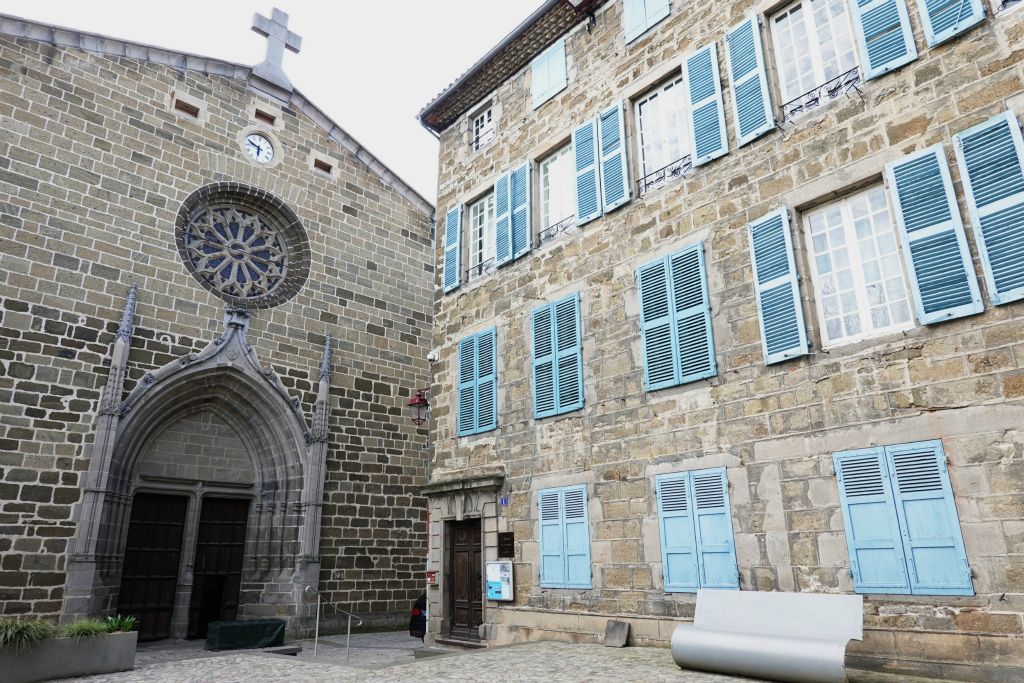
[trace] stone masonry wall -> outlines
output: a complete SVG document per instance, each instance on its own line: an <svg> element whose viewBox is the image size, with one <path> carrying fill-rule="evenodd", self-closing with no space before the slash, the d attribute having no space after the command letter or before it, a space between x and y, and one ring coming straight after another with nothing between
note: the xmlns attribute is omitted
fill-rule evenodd
<svg viewBox="0 0 1024 683"><path fill-rule="evenodd" d="M180 262L174 242L175 215L182 201L198 187L214 181L238 181L274 193L294 209L309 234L311 273L303 290L287 304L254 313L248 337L263 363L271 365L310 420L326 332L334 334L335 346L321 553L323 599L355 612L402 616L419 593L425 546L424 501L416 495L425 475L427 430L414 428L403 412L411 390L425 383L432 307L431 217L384 182L309 119L247 89L246 82L124 58L106 56L0 36L0 414L0 613L57 614L61 608L67 538L73 534L72 512L86 468L82 445L90 440L107 356L130 282L139 282L139 300L126 389L148 371L203 348L220 330L225 304L201 287ZM241 133L259 126L277 139L280 159L270 168L255 167L240 150ZM172 92L201 107L198 119L171 109ZM255 120L256 106L278 116L273 127ZM314 155L334 166L330 175L312 168Z"/></svg>
<svg viewBox="0 0 1024 683"><path fill-rule="evenodd" d="M499 174L528 159L534 162L569 139L572 129L618 99L634 99L679 69L683 54L717 40L731 152L467 286L445 296L435 277L439 301L435 324L434 480L457 479L482 468L504 467L509 505L499 509L499 528L516 532L515 605L490 604L485 615L500 642L540 636L596 639L604 623L587 615L632 617L638 641L667 641L670 628L635 628L647 617L692 618L695 596L663 591L654 487L659 472L727 466L742 590L853 592L831 455L834 451L941 437L974 577L975 597L871 596L865 601L866 640L852 649L863 666L897 658L911 668L962 673L958 661L1024 668L1024 433L1024 303L985 308L979 315L823 351L800 220L793 231L811 354L769 367L764 366L745 224L782 205L798 212L856 188L880 184L884 163L939 142L944 143L964 217L963 194L952 153L951 136L1007 109L1024 114L1024 10L989 14L982 24L939 47L926 48L916 0L907 1L920 57L894 73L861 84L862 96L842 97L738 150L721 39L725 31L756 10L762 15L782 4L676 2L670 17L629 45L624 45L620 2L604 5L591 28L580 25L566 39L569 86L535 111L531 108L529 67L502 85L491 97L498 113L495 140L477 154L470 151L466 118L441 135L438 215L481 194ZM718 373L714 378L651 393L645 391L635 268L701 239L705 245ZM529 317L533 307L580 291L586 404L583 410L544 420L533 419ZM540 589L536 490L553 485L588 483L593 590ZM464 336L496 324L499 351L498 430L465 439L455 437L456 342ZM772 98L778 114L779 92L768 32L762 29ZM627 133L632 179L637 177L635 126L628 106ZM974 239L967 234L983 288Z"/></svg>

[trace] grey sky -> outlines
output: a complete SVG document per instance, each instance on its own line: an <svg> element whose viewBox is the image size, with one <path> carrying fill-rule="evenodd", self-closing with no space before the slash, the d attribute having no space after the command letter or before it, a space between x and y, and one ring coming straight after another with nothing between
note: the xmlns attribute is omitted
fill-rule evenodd
<svg viewBox="0 0 1024 683"><path fill-rule="evenodd" d="M315 1L311 0L174 0L162 2L140 2L136 0L0 0L1 13L251 65L262 61L266 40L249 30L254 11L268 16L274 5L291 15L289 28L304 38L300 54L286 53L284 68L294 85L393 170L432 202L436 196L437 144L433 136L420 126L414 117L424 105L538 7L542 0L376 0Z"/></svg>

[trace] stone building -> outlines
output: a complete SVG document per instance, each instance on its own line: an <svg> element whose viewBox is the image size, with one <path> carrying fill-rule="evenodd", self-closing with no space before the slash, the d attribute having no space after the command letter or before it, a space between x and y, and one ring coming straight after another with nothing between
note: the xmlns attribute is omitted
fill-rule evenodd
<svg viewBox="0 0 1024 683"><path fill-rule="evenodd" d="M440 136L432 469L426 492L430 505L431 638L482 638L491 645L540 638L599 640L609 616L630 621L634 643L666 643L677 622L692 618L697 588L862 593L866 636L849 649L850 665L983 681L1019 680L1024 674L1024 302L1024 156L1019 121L1024 112L1024 2L925 3L921 0L813 0L717 3L660 0L548 1L420 112L420 122ZM513 599L491 600L484 563L509 557L513 564Z"/></svg>
<svg viewBox="0 0 1024 683"><path fill-rule="evenodd" d="M301 39L287 29L287 15L275 10L271 19L256 15L253 28L268 39L266 62L251 67L0 15L0 412L0 613L74 618L87 614L132 613L140 619L142 638L202 636L210 620L281 615L293 632L311 621L319 589L327 628L342 609L362 614L367 623L396 623L421 592L426 537L425 504L418 491L425 478L427 434L404 415L410 392L427 382L432 308L432 206L293 87L281 67L284 50L298 51Z"/></svg>

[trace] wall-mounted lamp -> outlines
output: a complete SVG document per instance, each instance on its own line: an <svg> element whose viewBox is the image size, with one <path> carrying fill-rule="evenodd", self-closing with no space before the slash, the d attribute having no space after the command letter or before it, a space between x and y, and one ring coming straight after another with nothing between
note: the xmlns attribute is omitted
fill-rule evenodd
<svg viewBox="0 0 1024 683"><path fill-rule="evenodd" d="M408 403L411 418L415 425L420 426L428 419L430 405L428 397L430 388L417 389L416 394Z"/></svg>

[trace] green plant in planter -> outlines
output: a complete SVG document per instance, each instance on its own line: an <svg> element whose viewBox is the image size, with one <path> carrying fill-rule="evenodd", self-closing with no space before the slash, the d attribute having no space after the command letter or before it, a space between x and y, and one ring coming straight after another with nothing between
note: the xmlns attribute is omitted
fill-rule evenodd
<svg viewBox="0 0 1024 683"><path fill-rule="evenodd" d="M21 619L8 617L10 618L0 618L0 647L13 647L19 650L24 650L41 641L52 638L57 634L57 628L52 622L37 618L29 618Z"/></svg>
<svg viewBox="0 0 1024 683"><path fill-rule="evenodd" d="M77 638L93 637L109 633L108 627L104 620L93 618L83 618L73 623L65 625L62 630L62 636L70 638Z"/></svg>
<svg viewBox="0 0 1024 683"><path fill-rule="evenodd" d="M112 633L119 632L129 632L135 629L137 621L135 617L130 615L115 615L105 617L103 620L107 628L108 632Z"/></svg>

